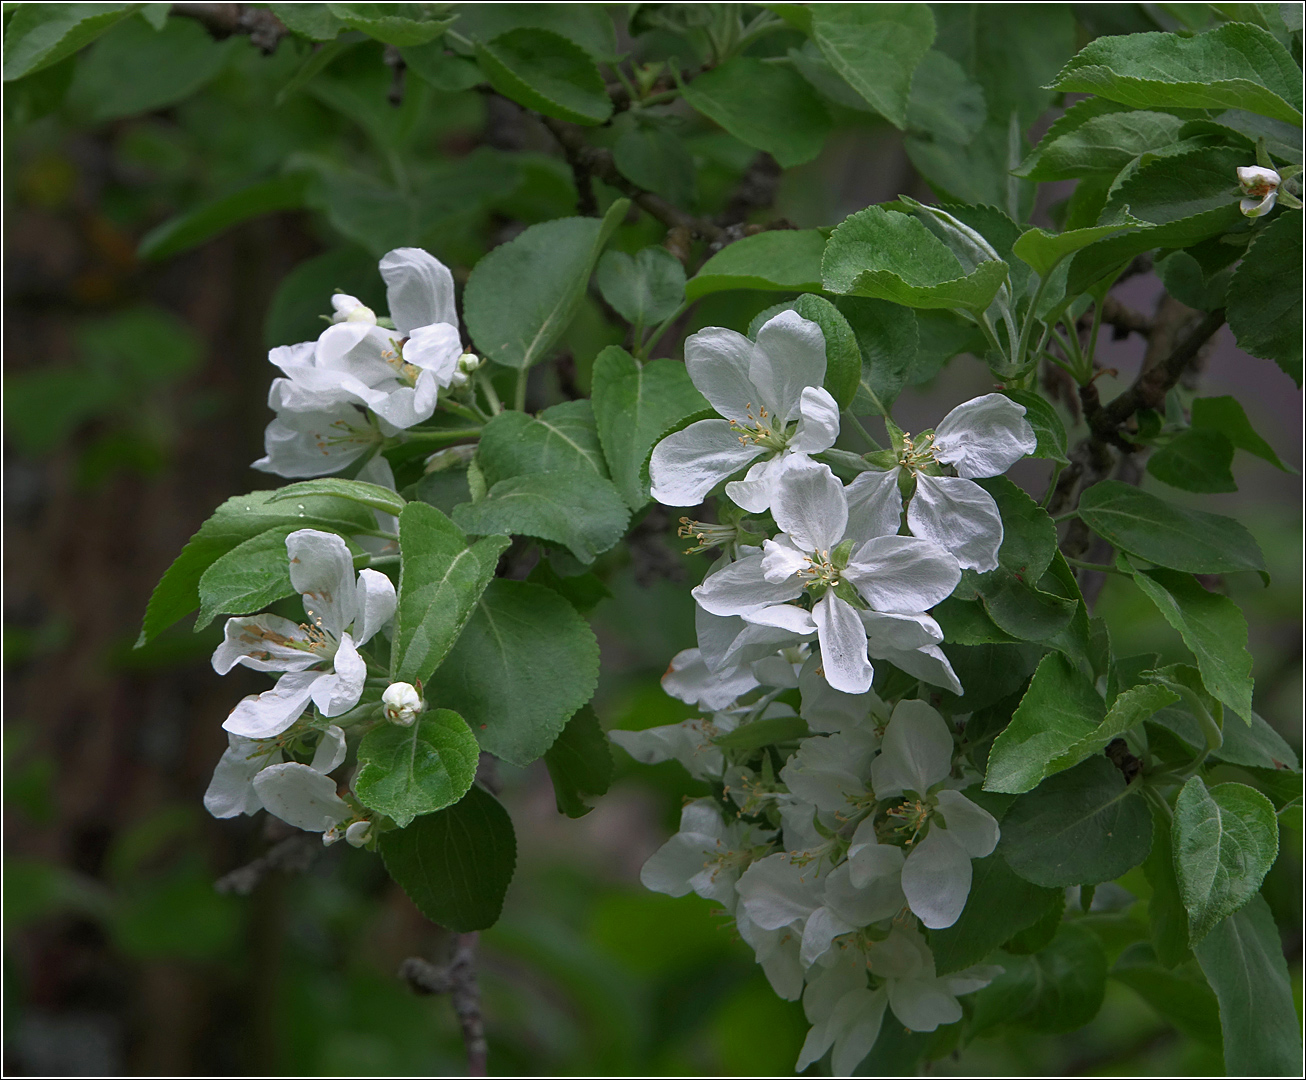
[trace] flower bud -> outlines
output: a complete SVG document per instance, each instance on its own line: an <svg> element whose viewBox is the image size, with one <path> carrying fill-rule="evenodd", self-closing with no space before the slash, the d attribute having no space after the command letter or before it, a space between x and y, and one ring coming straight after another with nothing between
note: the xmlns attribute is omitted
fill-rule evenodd
<svg viewBox="0 0 1306 1080"><path fill-rule="evenodd" d="M364 322L376 325L377 321L375 313L357 298L342 292L338 292L331 297L334 314L331 320L333 323L348 322Z"/></svg>
<svg viewBox="0 0 1306 1080"><path fill-rule="evenodd" d="M371 839L372 822L367 820L352 822L345 831L345 838L348 844L356 848L364 847Z"/></svg>
<svg viewBox="0 0 1306 1080"><path fill-rule="evenodd" d="M337 842L346 835L342 827L339 823L324 830L322 837L324 847L328 847Z"/></svg>
<svg viewBox="0 0 1306 1080"><path fill-rule="evenodd" d="M408 683L400 682L391 684L382 695L382 701L387 719L402 726L410 726L424 709L425 704L416 688Z"/></svg>
<svg viewBox="0 0 1306 1080"><path fill-rule="evenodd" d="M1238 167L1237 173L1241 190L1246 197L1240 201L1240 209L1245 216L1255 218L1268 213L1274 207L1281 182L1280 174L1275 170L1260 166Z"/></svg>

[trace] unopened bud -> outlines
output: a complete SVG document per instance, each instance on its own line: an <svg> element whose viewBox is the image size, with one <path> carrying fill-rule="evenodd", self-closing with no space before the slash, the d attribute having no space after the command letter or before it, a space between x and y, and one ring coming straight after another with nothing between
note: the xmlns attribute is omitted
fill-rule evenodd
<svg viewBox="0 0 1306 1080"><path fill-rule="evenodd" d="M424 471L429 474L453 468L466 468L474 456L477 448L476 444L470 443L449 447L434 453L427 458Z"/></svg>
<svg viewBox="0 0 1306 1080"><path fill-rule="evenodd" d="M409 683L400 682L389 685L382 696L382 701L387 719L402 726L410 726L424 709L425 704L416 688Z"/></svg>
<svg viewBox="0 0 1306 1080"><path fill-rule="evenodd" d="M375 313L361 302L358 298L342 292L337 292L331 298L334 314L331 321L335 323L346 322L363 322L375 325L378 321Z"/></svg>
<svg viewBox="0 0 1306 1080"><path fill-rule="evenodd" d="M345 831L339 823L324 830L323 835L323 845L328 847L345 837Z"/></svg>
<svg viewBox="0 0 1306 1080"><path fill-rule="evenodd" d="M1275 205L1281 182L1280 174L1273 169L1260 166L1237 167L1237 173L1241 190L1246 197L1240 201L1240 209L1245 216L1255 218L1268 213Z"/></svg>
<svg viewBox="0 0 1306 1080"><path fill-rule="evenodd" d="M364 847L371 839L372 822L367 820L352 822L345 831L345 838L348 844L356 848Z"/></svg>

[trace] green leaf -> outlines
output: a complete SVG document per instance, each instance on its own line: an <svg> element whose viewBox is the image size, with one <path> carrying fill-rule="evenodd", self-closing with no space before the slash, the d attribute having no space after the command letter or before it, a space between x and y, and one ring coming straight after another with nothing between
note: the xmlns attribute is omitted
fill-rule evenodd
<svg viewBox="0 0 1306 1080"><path fill-rule="evenodd" d="M1236 169L1247 160L1246 151L1227 147L1202 147L1188 151L1145 160L1135 172L1117 185L1104 210L1105 220L1139 221L1155 225L1165 225L1212 215L1210 220L1226 222L1226 228L1244 227L1246 221L1234 203L1239 194Z"/></svg>
<svg viewBox="0 0 1306 1080"><path fill-rule="evenodd" d="M358 747L359 770L354 788L362 804L391 817L403 829L416 817L442 810L466 796L475 778L480 750L475 737L459 714L443 708L423 715L408 727L386 722L366 733Z"/></svg>
<svg viewBox="0 0 1306 1080"><path fill-rule="evenodd" d="M945 975L980 963L994 950L1021 932L1035 925L1050 912L1060 910L1063 895L1059 890L1042 888L1026 881L1013 873L998 853L973 862L973 877L966 905L956 923L946 929L929 931L929 941L938 975Z"/></svg>
<svg viewBox="0 0 1306 1080"><path fill-rule="evenodd" d="M790 292L821 291L821 261L826 241L821 231L811 230L772 230L745 237L727 246L710 258L686 284L686 299L693 301L715 292L740 289Z"/></svg>
<svg viewBox="0 0 1306 1080"><path fill-rule="evenodd" d="M1002 391L1005 395L1025 408L1025 418L1034 429L1039 444L1031 457L1053 460L1062 465L1070 464L1066 456L1067 437L1064 425L1055 408L1041 395L1036 392L1008 389Z"/></svg>
<svg viewBox="0 0 1306 1080"><path fill-rule="evenodd" d="M1229 1075L1260 1076L1297 1076L1302 1070L1301 1031L1279 931L1265 899L1255 895L1245 907L1216 926L1195 948L1196 957L1218 1000L1226 1066Z"/></svg>
<svg viewBox="0 0 1306 1080"><path fill-rule="evenodd" d="M512 240L492 250L473 269L464 294L465 321L480 353L497 363L523 370L546 358L576 313L598 256L629 207L627 200L616 200L602 219L574 217L533 225Z"/></svg>
<svg viewBox="0 0 1306 1080"><path fill-rule="evenodd" d="M711 740L715 745L727 750L755 750L777 743L788 742L805 737L810 734L807 724L800 716L783 715L755 720L744 724L732 731Z"/></svg>
<svg viewBox="0 0 1306 1080"><path fill-rule="evenodd" d="M407 504L399 516L401 567L392 646L391 681L425 682L449 654L493 576L499 557L511 542L503 535L486 535L470 547L460 529L435 507L416 502Z"/></svg>
<svg viewBox="0 0 1306 1080"><path fill-rule="evenodd" d="M1189 916L1190 942L1195 945L1222 920L1240 909L1255 895L1278 854L1278 824L1273 804L1262 793L1239 783L1222 783L1208 790L1200 776L1192 776L1184 785L1176 802L1173 835L1176 872L1185 909Z"/></svg>
<svg viewBox="0 0 1306 1080"><path fill-rule="evenodd" d="M1129 225L1104 225L1082 228L1054 234L1040 228L1031 229L1023 233L1013 246L1013 253L1030 266L1042 277L1047 277L1062 259L1106 237L1113 236L1137 228Z"/></svg>
<svg viewBox="0 0 1306 1080"><path fill-rule="evenodd" d="M1105 480L1087 489L1081 497L1078 515L1094 531L1120 549L1156 565L1190 573L1209 574L1251 570L1266 574L1265 562L1258 543L1240 522L1231 518L1182 508L1120 481Z"/></svg>
<svg viewBox="0 0 1306 1080"><path fill-rule="evenodd" d="M1199 1042L1218 1049L1221 1044L1218 1008L1216 998L1195 964L1189 964L1178 970L1167 970L1167 966L1158 963L1151 947L1141 942L1127 947L1110 971L1110 976L1135 992L1163 1018L1182 1033Z"/></svg>
<svg viewBox="0 0 1306 1080"><path fill-rule="evenodd" d="M65 104L95 123L146 113L185 100L212 79L222 67L230 51L230 42L218 43L195 20L170 18L162 31L156 31L141 19L127 20L96 42L86 56L80 59Z"/></svg>
<svg viewBox="0 0 1306 1080"><path fill-rule="evenodd" d="M615 765L607 737L592 709L587 704L575 713L552 746L546 751L544 758L554 789L558 811L572 818L582 817L594 809L585 802L585 796L597 797L607 793L615 771Z"/></svg>
<svg viewBox="0 0 1306 1080"><path fill-rule="evenodd" d="M1048 775L1059 770L1051 767L1053 762L1094 732L1105 719L1105 705L1090 681L1060 653L1049 653L1041 662L1009 725L996 737L989 755L984 790L1019 794L1033 789Z"/></svg>
<svg viewBox="0 0 1306 1080"><path fill-rule="evenodd" d="M457 710L468 722L483 749L511 763L523 766L545 754L572 715L591 698L598 679L598 644L587 623L564 598L541 586L498 578L486 589L455 647L430 682L428 698Z"/></svg>
<svg viewBox="0 0 1306 1080"><path fill-rule="evenodd" d="M601 124L611 116L613 105L598 67L586 51L563 36L545 29L522 28L509 31L476 48L477 61L496 90L522 105L557 119L584 125Z"/></svg>
<svg viewBox="0 0 1306 1080"><path fill-rule="evenodd" d="M274 492L264 491L227 499L192 537L158 583L148 604L138 645L142 645L197 607L200 603L199 582L204 572L219 558L241 543L270 529L285 526L296 528L314 528L337 532L346 536L374 531L375 519L371 510L354 503L327 497L306 498L299 503L278 507L269 502Z"/></svg>
<svg viewBox="0 0 1306 1080"><path fill-rule="evenodd" d="M198 584L200 607L194 626L195 633L209 625L218 614L244 615L260 611L281 598L293 595L295 591L290 580L286 537L300 526L281 526L261 533L243 542L219 558L203 572Z"/></svg>
<svg viewBox="0 0 1306 1080"><path fill-rule="evenodd" d="M288 175L254 184L221 198L208 202L168 219L148 232L138 244L138 257L151 261L161 260L196 247L236 225L251 219L279 211L302 208L304 199L305 178L301 175Z"/></svg>
<svg viewBox="0 0 1306 1080"><path fill-rule="evenodd" d="M604 299L629 323L651 329L675 312L685 296L685 271L679 260L664 248L652 245L639 251L634 257L619 251L607 251L599 261L596 273L596 282Z"/></svg>
<svg viewBox="0 0 1306 1080"><path fill-rule="evenodd" d="M871 4L835 3L812 6L810 36L835 71L879 113L901 130L907 126L908 99L914 71L928 51L935 34L934 19L927 6L916 4Z"/></svg>
<svg viewBox="0 0 1306 1080"><path fill-rule="evenodd" d="M624 350L614 345L601 352L595 361L592 378L592 404L603 451L618 491L632 512L642 508L649 499L645 469L653 447L663 434L690 416L709 408L707 401L693 385L683 363L663 358L640 365Z"/></svg>
<svg viewBox="0 0 1306 1080"><path fill-rule="evenodd" d="M963 308L978 314L988 307L1007 278L1008 268L1004 262L983 262L967 275L954 254L915 217L873 206L853 214L837 227L827 243L822 263L824 287L833 292L884 299L911 307L930 308Z"/></svg>
<svg viewBox="0 0 1306 1080"><path fill-rule="evenodd" d="M857 339L849 323L835 306L820 296L805 293L794 302L793 309L802 317L816 323L821 329L825 341L826 371L823 385L843 410L852 405L858 389L862 366L862 361Z"/></svg>
<svg viewBox="0 0 1306 1080"><path fill-rule="evenodd" d="M608 477L591 404L583 399L552 406L534 417L512 410L501 412L486 425L482 433L477 459L490 485L513 476L537 473L574 470L580 473L603 479Z"/></svg>
<svg viewBox="0 0 1306 1080"><path fill-rule="evenodd" d="M832 124L819 94L792 68L745 56L735 56L683 86L683 99L695 110L713 120L742 143L771 154L785 169L809 161L819 153Z"/></svg>
<svg viewBox="0 0 1306 1080"><path fill-rule="evenodd" d="M1156 959L1165 967L1172 968L1191 957L1188 941L1188 918L1184 907L1176 874L1172 836L1172 821L1168 810L1153 807L1153 846L1142 866L1145 877L1152 889L1152 894L1148 901L1149 935Z"/></svg>
<svg viewBox="0 0 1306 1080"><path fill-rule="evenodd" d="M613 596L601 579L591 572L563 577L559 575L547 559L541 559L527 577L527 581L547 587L565 598L581 615L588 615L602 600Z"/></svg>
<svg viewBox="0 0 1306 1080"><path fill-rule="evenodd" d="M1245 719L1250 718L1252 689L1251 658L1247 651L1247 624L1238 606L1228 598L1208 591L1192 576L1161 569L1144 571L1133 568L1133 580L1153 602L1169 624L1177 630L1197 660L1203 684L1214 697Z"/></svg>
<svg viewBox="0 0 1306 1080"><path fill-rule="evenodd" d="M497 921L516 864L516 843L511 819L497 799L474 785L456 805L418 818L406 828L382 833L379 846L387 870L427 919L453 932L464 933L488 928Z"/></svg>
<svg viewBox="0 0 1306 1080"><path fill-rule="evenodd" d="M969 78L961 66L944 53L931 49L925 53L911 77L911 86L907 106L907 127L914 134L927 134L933 139L965 145L982 129L987 115L983 89Z"/></svg>
<svg viewBox="0 0 1306 1080"><path fill-rule="evenodd" d="M590 475L559 471L515 476L501 481L490 488L486 498L478 502L454 507L453 517L460 527L473 534L501 533L533 537L564 546L582 563L592 563L596 557L614 546L624 535L630 514L623 499L611 482Z"/></svg>
<svg viewBox="0 0 1306 1080"><path fill-rule="evenodd" d="M1242 109L1301 126L1301 75L1288 52L1265 30L1243 23L1230 23L1191 38L1176 34L1146 33L1101 37L1087 45L1062 70L1052 85L1056 90L1091 93L1138 108Z"/></svg>
<svg viewBox="0 0 1306 1080"><path fill-rule="evenodd" d="M323 3L271 3L267 6L292 32L315 42L325 42L333 40L345 28L345 24L331 13L330 5Z"/></svg>
<svg viewBox="0 0 1306 1080"><path fill-rule="evenodd" d="M1191 420L1193 428L1199 430L1215 430L1222 434L1236 447L1263 459L1282 471L1292 473L1296 471L1283 463L1267 442L1254 430L1241 405L1235 398L1228 396L1195 399L1191 406Z"/></svg>
<svg viewBox="0 0 1306 1080"><path fill-rule="evenodd" d="M272 503L314 496L330 496L355 502L386 514L398 516L408 502L393 490L374 484L361 481L328 477L294 483L276 490L268 501Z"/></svg>
<svg viewBox="0 0 1306 1080"><path fill-rule="evenodd" d="M1150 848L1152 828L1148 806L1135 790L1127 787L1121 773L1104 757L1094 757L1069 770L1048 778L1034 791L1019 797L1003 819L999 852L1018 875L1035 884L1047 887L1094 884L1115 879L1144 860Z"/></svg>
<svg viewBox="0 0 1306 1080"><path fill-rule="evenodd" d="M485 75L473 60L448 53L443 41L434 41L427 44L402 49L401 54L409 70L437 89L452 93L469 89L484 82Z"/></svg>
<svg viewBox="0 0 1306 1080"><path fill-rule="evenodd" d="M1300 387L1302 383L1302 216L1299 211L1283 211L1256 233L1253 241L1228 286L1228 320L1239 347L1257 357L1274 360Z"/></svg>
<svg viewBox="0 0 1306 1080"><path fill-rule="evenodd" d="M359 31L387 44L398 46L414 46L432 41L443 33L454 20L437 18L448 6L441 4L383 3L327 3L329 13L350 29Z"/></svg>
<svg viewBox="0 0 1306 1080"><path fill-rule="evenodd" d="M1022 167L1019 175L1041 182L1071 179L1098 173L1114 176L1138 157L1150 151L1165 148L1177 140L1185 121L1169 113L1145 111L1112 111L1106 114L1089 117L1071 131L1051 140L1046 138L1039 144L1029 168Z"/></svg>
<svg viewBox="0 0 1306 1080"><path fill-rule="evenodd" d="M851 408L855 415L864 415L870 411L887 417L902 388L908 383L917 381L914 376L920 349L918 317L912 309L882 300L854 297L839 297L835 304L853 330L861 355L861 367L858 385Z"/></svg>
<svg viewBox="0 0 1306 1080"><path fill-rule="evenodd" d="M1004 972L971 998L974 1010L970 1027L973 1034L1010 1021L1039 1032L1067 1032L1083 1026L1096 1016L1104 996L1108 963L1105 950L1099 938L1085 927L1067 923L1061 925L1051 943L1033 955L1000 958Z"/></svg>
<svg viewBox="0 0 1306 1080"><path fill-rule="evenodd" d="M621 132L612 148L614 164L625 177L640 187L660 195L679 207L696 202L696 169L693 158L680 137L664 127L634 122Z"/></svg>
<svg viewBox="0 0 1306 1080"><path fill-rule="evenodd" d="M1228 438L1216 430L1191 428L1177 435L1148 459L1147 471L1161 481L1179 489L1205 493L1231 492L1238 490L1231 471L1234 449Z"/></svg>
<svg viewBox="0 0 1306 1080"><path fill-rule="evenodd" d="M3 50L3 82L11 82L51 66L78 51L144 5L135 3L77 3L43 4L29 3L17 7L5 28Z"/></svg>
<svg viewBox="0 0 1306 1080"><path fill-rule="evenodd" d="M486 42L508 31L521 28L548 30L565 37L581 47L601 64L617 59L617 45L612 17L602 5L550 3L522 3L518 4L472 4L460 6L457 27L459 33L475 41Z"/></svg>

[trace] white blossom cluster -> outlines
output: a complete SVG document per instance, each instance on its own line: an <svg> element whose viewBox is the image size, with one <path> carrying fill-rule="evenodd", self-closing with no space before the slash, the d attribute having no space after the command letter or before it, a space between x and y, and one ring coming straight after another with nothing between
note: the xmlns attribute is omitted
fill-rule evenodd
<svg viewBox="0 0 1306 1080"><path fill-rule="evenodd" d="M910 1030L929 1031L962 1018L957 997L985 986L1001 969L980 966L939 976L921 927L939 930L955 924L969 896L973 859L990 855L1000 838L997 820L961 792L980 778L958 757L950 724L914 691L891 708L871 689L877 659L928 685L960 694L963 689L941 647L943 632L928 610L952 593L964 570L996 568L1003 527L994 499L973 480L999 474L1037 445L1021 406L996 393L960 405L931 433L900 439L891 467L863 472L847 485L813 456L831 447L838 433L838 408L823 388L825 353L819 326L785 311L762 326L755 342L726 329L708 328L686 342L686 362L695 384L724 419L699 421L656 446L649 464L654 497L672 505L691 506L747 464L747 475L723 488L735 505L775 523L746 519L743 527L691 525L689 531L726 549L696 590L698 647L677 654L662 682L666 692L703 710L703 717L645 731L613 731L610 738L642 763L676 760L721 794L685 805L680 830L645 865L641 880L651 889L679 896L694 892L725 907L780 997L802 1000L812 1027L795 1068L801 1071L831 1049L834 1073L848 1074L873 1047L887 1007Z"/></svg>
<svg viewBox="0 0 1306 1080"><path fill-rule="evenodd" d="M272 382L268 406L277 414L265 433L265 456L254 463L256 469L292 479L337 473L362 456L378 449L383 439L431 418L442 392L465 385L480 360L462 351L451 271L422 248L398 248L381 258L378 269L386 283L390 317L382 319L355 297L340 293L331 298L334 311L329 325L315 341L271 349L268 359L284 373Z"/></svg>

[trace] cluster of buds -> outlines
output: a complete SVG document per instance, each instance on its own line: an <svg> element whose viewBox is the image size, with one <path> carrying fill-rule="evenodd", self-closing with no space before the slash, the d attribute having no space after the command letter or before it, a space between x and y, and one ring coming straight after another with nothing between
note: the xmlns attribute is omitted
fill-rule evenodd
<svg viewBox="0 0 1306 1080"><path fill-rule="evenodd" d="M462 354L457 361L457 367L453 375L451 384L452 388L460 388L467 385L471 377L484 363L484 359L469 351Z"/></svg>

